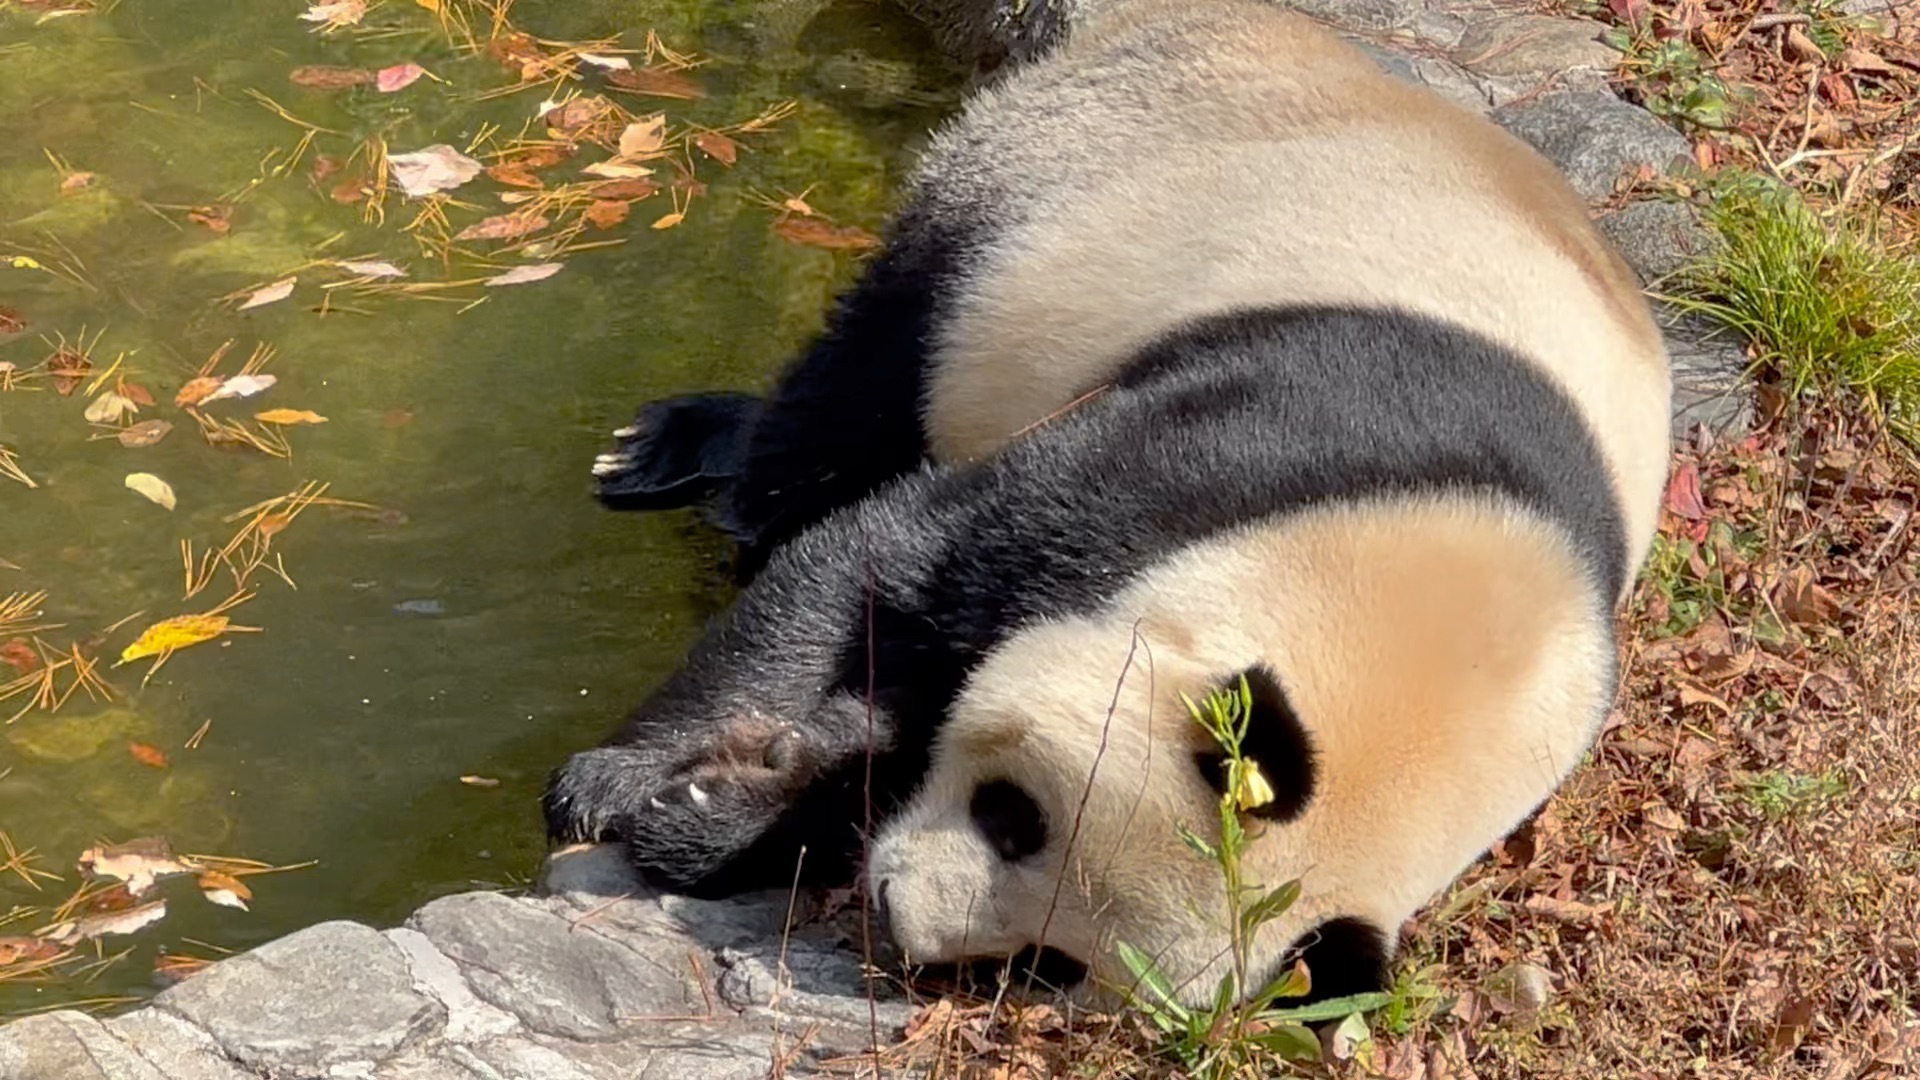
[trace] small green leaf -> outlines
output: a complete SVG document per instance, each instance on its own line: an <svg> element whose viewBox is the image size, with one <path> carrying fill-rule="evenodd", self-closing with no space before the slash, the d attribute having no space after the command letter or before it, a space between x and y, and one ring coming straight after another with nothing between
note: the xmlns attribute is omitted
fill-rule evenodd
<svg viewBox="0 0 1920 1080"><path fill-rule="evenodd" d="M1188 847L1201 857L1210 861L1217 858L1217 852L1214 847L1192 830L1184 825L1177 826L1179 834Z"/></svg>
<svg viewBox="0 0 1920 1080"><path fill-rule="evenodd" d="M1300 1007L1278 1010L1262 1014L1262 1019L1300 1023L1317 1023L1344 1018L1351 1013L1368 1011L1383 1007L1393 999L1389 993L1376 992L1331 999Z"/></svg>
<svg viewBox="0 0 1920 1080"><path fill-rule="evenodd" d="M1275 979L1258 994L1250 1006L1256 1011L1263 1010L1276 999L1304 997L1311 989L1311 977L1307 965L1297 961L1290 969Z"/></svg>
<svg viewBox="0 0 1920 1080"><path fill-rule="evenodd" d="M1250 905L1243 914L1242 921L1243 929L1249 931L1275 918L1291 907L1298 899L1301 893L1300 880L1294 879L1276 888Z"/></svg>
<svg viewBox="0 0 1920 1080"><path fill-rule="evenodd" d="M1281 1023L1251 1037L1251 1041L1289 1061L1318 1061L1320 1057L1320 1044L1311 1030L1299 1024Z"/></svg>
<svg viewBox="0 0 1920 1080"><path fill-rule="evenodd" d="M1157 1000L1146 1004L1164 1010L1184 1024L1190 1013L1177 1001L1170 981L1152 957L1124 942L1119 942L1116 947L1122 961L1136 979L1139 985L1149 990Z"/></svg>

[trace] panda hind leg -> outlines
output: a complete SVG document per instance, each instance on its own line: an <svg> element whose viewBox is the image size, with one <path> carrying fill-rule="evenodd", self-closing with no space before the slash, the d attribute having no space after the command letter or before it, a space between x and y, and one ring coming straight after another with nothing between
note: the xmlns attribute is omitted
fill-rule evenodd
<svg viewBox="0 0 1920 1080"><path fill-rule="evenodd" d="M631 424L614 432L618 444L614 451L597 456L592 469L600 502L615 510L659 510L689 506L721 491L737 477L743 464L747 436L762 408L760 399L746 394L708 393L666 399L642 405Z"/></svg>

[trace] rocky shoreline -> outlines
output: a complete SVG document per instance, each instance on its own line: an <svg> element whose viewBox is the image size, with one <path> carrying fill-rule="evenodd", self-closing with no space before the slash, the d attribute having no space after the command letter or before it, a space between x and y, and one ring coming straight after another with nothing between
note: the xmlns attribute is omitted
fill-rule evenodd
<svg viewBox="0 0 1920 1080"><path fill-rule="evenodd" d="M746 1080L807 1073L897 1035L911 1013L910 1003L867 986L857 941L822 921L792 928L786 895L707 902L651 895L638 887L612 852L591 849L551 860L537 896L467 893L434 900L391 931L344 921L322 923L212 966L132 1012L105 1020L72 1010L35 1015L0 1028L0 1080L288 1080L326 1077L383 1080ZM1672 272L1705 237L1689 207L1659 199L1623 201L1615 195L1620 178L1669 169L1688 144L1660 120L1613 95L1606 80L1617 59L1595 22L1514 11L1488 0L1298 0L1293 5L1346 31L1388 71L1492 117L1557 163L1595 207L1601 226L1646 281ZM1675 434L1702 423L1725 433L1750 423L1752 406L1741 382L1744 348L1688 319L1667 318L1675 365ZM1042 37L1052 26L1024 27L1020 19L1069 20L1074 4L1004 0L1001 46Z"/></svg>

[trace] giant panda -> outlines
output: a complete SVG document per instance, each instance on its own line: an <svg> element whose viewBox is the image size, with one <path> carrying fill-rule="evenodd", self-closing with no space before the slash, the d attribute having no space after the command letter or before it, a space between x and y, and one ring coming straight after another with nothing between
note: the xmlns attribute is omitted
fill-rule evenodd
<svg viewBox="0 0 1920 1080"><path fill-rule="evenodd" d="M979 90L933 139L880 258L766 400L712 395L650 405L596 466L611 502L658 506L711 497L718 521L751 553L752 580L673 674L603 746L575 755L551 778L544 809L556 840L621 842L638 869L665 888L705 895L860 878L909 960L949 962L1045 946L1084 964L1094 990L1125 982L1118 942L1155 956L1189 1002L1210 998L1228 958L1222 875L1183 845L1182 827L1208 836L1226 780L1217 746L1183 705L1215 688L1247 686L1253 713L1243 748L1272 794L1247 812L1249 883L1301 882L1301 899L1252 939L1250 988L1301 956L1321 997L1380 986L1404 920L1545 799L1588 749L1615 687L1613 614L1652 538L1668 446L1669 360L1636 282L1553 167L1491 124L1382 74L1365 56L1301 17L1255 0L1137 0L1105 6L1059 45Z"/></svg>

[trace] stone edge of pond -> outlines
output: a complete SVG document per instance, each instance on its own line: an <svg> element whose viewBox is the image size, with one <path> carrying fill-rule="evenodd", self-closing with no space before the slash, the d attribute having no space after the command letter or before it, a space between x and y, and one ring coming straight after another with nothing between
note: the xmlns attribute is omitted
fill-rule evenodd
<svg viewBox="0 0 1920 1080"><path fill-rule="evenodd" d="M870 1000L855 947L824 925L786 932L786 897L704 901L644 894L609 848L550 859L538 896L467 893L435 899L390 931L343 920L318 924L211 966L132 1012L105 1020L70 1009L27 1017L0 1028L0 1080L287 1080L334 1076L384 1080L761 1079L775 1067L798 1074L824 1059L855 1054L900 1032L910 1010L904 1000ZM1388 71L1489 116L1551 158L1598 210L1599 225L1646 282L1672 272L1708 240L1691 208L1663 200L1609 202L1617 180L1643 170L1667 171L1689 154L1686 141L1655 117L1615 96L1606 82L1615 60L1596 22L1490 9L1486 0L1298 0L1294 5L1339 27ZM1675 362L1675 437L1702 423L1722 435L1744 431L1753 417L1742 342L1667 311L1662 315Z"/></svg>

